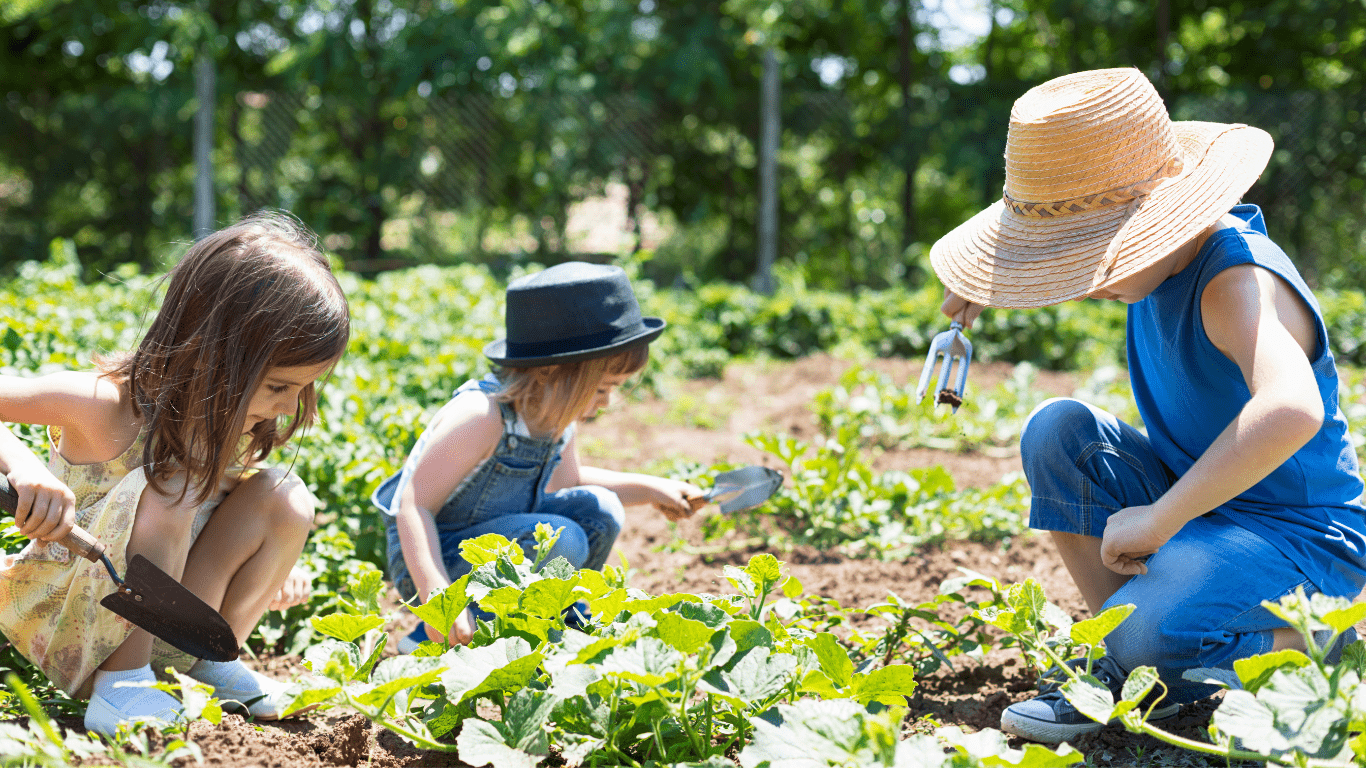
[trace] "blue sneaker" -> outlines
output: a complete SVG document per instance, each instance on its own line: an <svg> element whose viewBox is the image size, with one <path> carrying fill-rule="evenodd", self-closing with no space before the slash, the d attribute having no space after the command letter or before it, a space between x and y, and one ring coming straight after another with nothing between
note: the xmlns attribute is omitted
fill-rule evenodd
<svg viewBox="0 0 1366 768"><path fill-rule="evenodd" d="M1097 722L1076 710L1066 699L1060 687L1065 677L1059 675L1046 675L1040 694L1033 699L1011 705L1002 713L1001 728L1003 732L1036 742L1056 743L1101 730L1106 725ZM1092 675L1108 687L1117 700L1127 675L1111 657L1105 656L1092 664ZM1177 715L1181 705L1173 703L1156 707L1149 716L1149 720L1161 720ZM1068 663L1073 667L1084 666L1085 660L1077 659Z"/></svg>

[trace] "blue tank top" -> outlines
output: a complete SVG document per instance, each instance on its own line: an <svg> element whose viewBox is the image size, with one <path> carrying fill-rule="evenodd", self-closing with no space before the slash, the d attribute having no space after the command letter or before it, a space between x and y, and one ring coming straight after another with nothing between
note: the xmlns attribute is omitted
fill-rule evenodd
<svg viewBox="0 0 1366 768"><path fill-rule="evenodd" d="M1225 269L1250 262L1279 276L1295 289L1314 314L1318 353L1311 363L1325 411L1324 425L1307 444L1261 481L1215 511L1276 545L1326 594L1355 597L1366 582L1366 507L1362 506L1363 483L1345 419L1338 406L1338 378L1319 304L1286 254L1268 238L1260 208L1242 204L1230 211L1242 224L1212 234L1191 264L1128 309L1127 351L1133 394L1157 456L1178 476L1183 475L1208 448L1251 398L1240 368L1211 343L1202 325L1200 299L1208 282Z"/></svg>

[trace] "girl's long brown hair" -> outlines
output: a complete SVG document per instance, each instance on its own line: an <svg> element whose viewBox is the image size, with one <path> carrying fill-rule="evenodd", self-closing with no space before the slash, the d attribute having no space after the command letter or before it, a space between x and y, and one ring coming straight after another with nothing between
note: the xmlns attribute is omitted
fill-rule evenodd
<svg viewBox="0 0 1366 768"><path fill-rule="evenodd" d="M320 365L339 360L349 340L349 311L345 296L314 236L304 225L283 213L256 214L199 240L168 274L165 300L136 350L96 361L103 374L127 385L135 413L142 417L147 435L142 460L151 488L164 494L164 482L180 471L187 475L181 498L192 488L195 504L210 499L230 465L263 459L316 417L316 391L312 382L301 391L297 411L280 432L272 419L254 425L245 451L240 450L249 402L270 368Z"/></svg>
<svg viewBox="0 0 1366 768"><path fill-rule="evenodd" d="M497 372L502 388L492 397L496 401L507 402L532 427L546 430L549 434L558 436L571 424L578 420L594 397L601 382L607 376L634 374L645 367L649 358L647 342L625 348L611 355L563 364L520 368L504 367Z"/></svg>

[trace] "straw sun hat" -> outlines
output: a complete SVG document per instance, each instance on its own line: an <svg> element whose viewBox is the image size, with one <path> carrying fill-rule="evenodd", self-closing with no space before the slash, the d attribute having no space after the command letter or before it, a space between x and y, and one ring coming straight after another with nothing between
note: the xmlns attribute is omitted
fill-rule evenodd
<svg viewBox="0 0 1366 768"><path fill-rule="evenodd" d="M1082 297L1132 275L1198 235L1232 208L1265 168L1274 145L1268 133L1247 125L1171 121L1157 91L1137 69L1110 69L1069 74L1033 88L1014 103L1007 135L1005 197L941 238L930 251L933 268L946 287L971 302L987 306L1017 308L1045 306Z"/></svg>

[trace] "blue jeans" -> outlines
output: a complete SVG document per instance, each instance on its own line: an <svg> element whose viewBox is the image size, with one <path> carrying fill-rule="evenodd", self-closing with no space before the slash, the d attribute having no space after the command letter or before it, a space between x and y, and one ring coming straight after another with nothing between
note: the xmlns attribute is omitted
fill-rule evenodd
<svg viewBox="0 0 1366 768"><path fill-rule="evenodd" d="M499 515L467 527L455 529L438 527L440 547L449 576L455 580L470 572L471 565L460 556L460 543L490 533L498 534L520 545L528 558L534 558L534 532L538 522L563 529L547 560L563 556L574 568L599 570L606 563L624 522L624 508L615 493L599 486L579 486L543 496L543 502L531 513ZM411 601L418 595L409 571L404 567L395 575L394 584L402 599ZM388 532L391 550L399 548L396 526L391 525Z"/></svg>
<svg viewBox="0 0 1366 768"><path fill-rule="evenodd" d="M1308 595L1319 591L1290 560L1264 539L1235 524L1216 510L1187 522L1176 535L1147 560L1148 574L1134 576L1107 601L1104 608L1133 603L1135 611L1106 638L1107 651L1127 671L1141 665L1154 666L1169 689L1169 700L1185 704L1213 694L1219 688L1181 679L1184 670L1204 667L1229 669L1235 660L1271 651L1274 630L1286 624L1261 606L1262 600L1274 601L1302 587ZM1021 438L1022 463L1032 491L1030 527L1102 538L1109 515L1127 507L1153 504L1177 479L1156 457L1145 434L1104 411L1075 399L1055 398L1040 405L1027 419Z"/></svg>

